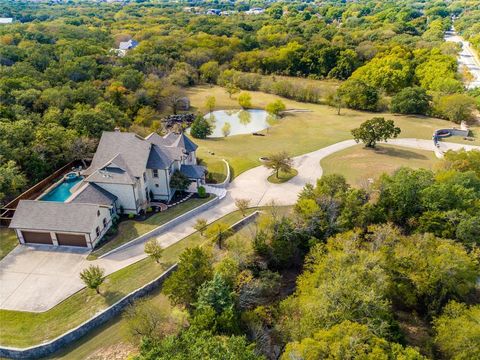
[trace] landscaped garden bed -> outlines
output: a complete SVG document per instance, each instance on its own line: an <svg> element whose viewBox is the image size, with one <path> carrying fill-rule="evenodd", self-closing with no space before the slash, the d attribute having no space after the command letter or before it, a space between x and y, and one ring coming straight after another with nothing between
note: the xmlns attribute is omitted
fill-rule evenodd
<svg viewBox="0 0 480 360"><path fill-rule="evenodd" d="M267 179L270 183L277 184L285 183L286 182L290 180L297 175L298 175L298 171L295 169L291 169L289 172L279 171L278 175L275 173L269 176Z"/></svg>

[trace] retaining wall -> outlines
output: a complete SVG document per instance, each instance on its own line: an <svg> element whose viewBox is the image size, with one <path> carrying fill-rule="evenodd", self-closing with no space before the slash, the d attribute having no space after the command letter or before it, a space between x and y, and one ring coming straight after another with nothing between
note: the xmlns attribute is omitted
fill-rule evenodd
<svg viewBox="0 0 480 360"><path fill-rule="evenodd" d="M231 173L229 163L224 159L221 160L226 164L227 170L226 178L222 183L214 184L207 184L208 186L218 188L223 188L223 189L227 188L230 182L231 178Z"/></svg>
<svg viewBox="0 0 480 360"><path fill-rule="evenodd" d="M162 233L168 230L189 218L193 217L209 208L221 200L219 197L215 197L215 198L185 213L180 215L166 223L130 241L98 257L103 258L122 249L124 249L131 246L144 241L154 236L160 235Z"/></svg>
<svg viewBox="0 0 480 360"><path fill-rule="evenodd" d="M43 344L22 349L5 347L0 347L0 357L14 359L35 359L47 356L59 350L72 342L76 341L86 334L120 313L123 309L134 301L146 295L161 286L166 279L178 268L176 263L154 280L127 295L111 306L75 328L60 336L48 342Z"/></svg>

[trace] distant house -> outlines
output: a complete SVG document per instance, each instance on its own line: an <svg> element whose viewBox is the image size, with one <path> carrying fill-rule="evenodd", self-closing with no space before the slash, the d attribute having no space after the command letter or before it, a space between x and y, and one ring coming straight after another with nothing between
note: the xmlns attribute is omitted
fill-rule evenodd
<svg viewBox="0 0 480 360"><path fill-rule="evenodd" d="M27 243L78 246L93 248L109 229L115 216L120 212L128 214L138 214L147 209L155 201L170 201L176 190L170 187L170 179L175 171L180 171L195 185L204 184L206 169L202 166L197 165L196 151L197 147L185 134L170 133L162 137L154 132L145 138L133 133L115 131L103 133L90 166L86 169L77 173L69 173L65 178L35 200L20 200L10 225L16 232L20 243Z"/></svg>
<svg viewBox="0 0 480 360"><path fill-rule="evenodd" d="M215 15L220 16L221 14L221 10L219 9L208 9L206 13L208 15Z"/></svg>
<svg viewBox="0 0 480 360"><path fill-rule="evenodd" d="M120 42L119 45L118 49L112 49L112 51L116 53L116 55L121 57L125 56L128 51L135 48L139 43L136 41L132 39L129 40L124 42Z"/></svg>
<svg viewBox="0 0 480 360"><path fill-rule="evenodd" d="M265 9L257 7L253 8L252 8L245 12L245 14L252 15L256 15L263 14L265 11Z"/></svg>
<svg viewBox="0 0 480 360"><path fill-rule="evenodd" d="M0 24L9 24L13 22L13 18L8 18L0 17Z"/></svg>

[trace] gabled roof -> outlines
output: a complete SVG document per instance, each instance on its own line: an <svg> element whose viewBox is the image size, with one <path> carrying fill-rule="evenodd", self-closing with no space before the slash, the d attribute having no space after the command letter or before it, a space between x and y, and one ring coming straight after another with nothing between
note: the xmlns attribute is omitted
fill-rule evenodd
<svg viewBox="0 0 480 360"><path fill-rule="evenodd" d="M182 164L180 168L180 172L184 174L186 176L191 179L202 179L205 175L206 171L205 167L197 165L186 165Z"/></svg>
<svg viewBox="0 0 480 360"><path fill-rule="evenodd" d="M139 136L133 133L121 132L115 131L113 132L103 132L96 152L89 168L84 171L84 174L88 176L100 169L107 167L107 165L113 165L110 167L118 167L124 169L129 175L140 178L145 170L150 151L151 144Z"/></svg>
<svg viewBox="0 0 480 360"><path fill-rule="evenodd" d="M176 139L172 145L180 148L184 148L187 152L192 152L194 151L199 147L194 143L183 133L180 133Z"/></svg>
<svg viewBox="0 0 480 360"><path fill-rule="evenodd" d="M31 200L21 200L16 209L12 220L10 224L10 228L26 229L31 230L62 231L71 232L89 233L94 229L97 219L97 212L100 206L96 204L70 203Z"/></svg>
<svg viewBox="0 0 480 360"><path fill-rule="evenodd" d="M160 147L156 145L152 145L149 157L147 163L147 169L167 169L171 164L174 160L166 150L165 152L165 147Z"/></svg>
<svg viewBox="0 0 480 360"><path fill-rule="evenodd" d="M67 200L67 203L78 203L97 204L109 206L113 204L118 198L114 195L97 185L93 183L88 183L80 189Z"/></svg>
<svg viewBox="0 0 480 360"><path fill-rule="evenodd" d="M166 135L162 137L156 133L152 133L146 137L146 140L159 146L175 147L177 148L184 149L188 152L193 152L199 147L183 133L177 134L171 132Z"/></svg>

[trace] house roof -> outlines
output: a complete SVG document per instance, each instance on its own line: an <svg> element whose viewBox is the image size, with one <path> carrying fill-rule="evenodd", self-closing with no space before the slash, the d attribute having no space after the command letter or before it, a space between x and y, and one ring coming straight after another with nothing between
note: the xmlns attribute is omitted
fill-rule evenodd
<svg viewBox="0 0 480 360"><path fill-rule="evenodd" d="M10 224L10 228L26 229L31 230L62 231L72 232L89 233L92 231L96 223L97 216L97 212L100 206L96 204L72 203L31 200L21 200L18 205L12 220Z"/></svg>
<svg viewBox="0 0 480 360"><path fill-rule="evenodd" d="M204 177L206 172L206 171L205 167L197 165L186 165L182 164L180 168L180 172L184 174L186 176L191 179L200 179Z"/></svg>
<svg viewBox="0 0 480 360"><path fill-rule="evenodd" d="M183 133L177 134L171 132L166 135L162 137L156 133L152 133L146 137L146 141L147 140L159 146L176 147L174 148L184 149L188 152L194 151L199 147Z"/></svg>
<svg viewBox="0 0 480 360"><path fill-rule="evenodd" d="M133 133L121 132L115 131L113 132L103 132L96 152L89 168L84 171L84 174L88 176L100 169L107 167L107 165L113 165L110 167L115 167L120 168L132 176L140 178L145 170L150 151L151 144L139 136Z"/></svg>
<svg viewBox="0 0 480 360"><path fill-rule="evenodd" d="M122 50L128 50L134 48L138 45L138 42L134 40L131 39L131 40L124 42L120 42L119 45L119 49Z"/></svg>
<svg viewBox="0 0 480 360"><path fill-rule="evenodd" d="M66 201L69 203L78 203L97 204L109 206L113 204L118 198L114 195L97 185L93 183L88 183L81 187L71 198Z"/></svg>
<svg viewBox="0 0 480 360"><path fill-rule="evenodd" d="M147 163L147 169L164 169L168 168L175 159L175 157L172 157L169 151L166 151L165 147L160 147L154 144L151 149L149 157Z"/></svg>

